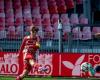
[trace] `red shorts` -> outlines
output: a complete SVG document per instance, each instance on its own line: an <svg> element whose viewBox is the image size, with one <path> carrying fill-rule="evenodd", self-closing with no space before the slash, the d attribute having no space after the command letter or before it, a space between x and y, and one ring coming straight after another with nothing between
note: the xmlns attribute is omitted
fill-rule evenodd
<svg viewBox="0 0 100 80"><path fill-rule="evenodd" d="M24 54L24 61L25 59L24 65L24 69L27 69L29 72L32 68L32 67L29 62L29 59L33 59L34 61L34 58L32 54L30 53L26 54Z"/></svg>
<svg viewBox="0 0 100 80"><path fill-rule="evenodd" d="M24 58L25 60L34 59L34 58L33 54L29 53L25 54L27 53L24 53Z"/></svg>
<svg viewBox="0 0 100 80"><path fill-rule="evenodd" d="M24 63L24 69L27 69L28 71L32 70L32 66L29 64L29 60L25 60L27 61Z"/></svg>

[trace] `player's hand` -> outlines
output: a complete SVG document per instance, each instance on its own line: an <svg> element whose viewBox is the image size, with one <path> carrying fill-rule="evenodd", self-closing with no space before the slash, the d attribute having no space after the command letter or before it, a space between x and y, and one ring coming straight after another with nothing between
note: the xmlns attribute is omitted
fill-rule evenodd
<svg viewBox="0 0 100 80"><path fill-rule="evenodd" d="M40 47L40 45L37 41L36 43L36 46L39 47Z"/></svg>

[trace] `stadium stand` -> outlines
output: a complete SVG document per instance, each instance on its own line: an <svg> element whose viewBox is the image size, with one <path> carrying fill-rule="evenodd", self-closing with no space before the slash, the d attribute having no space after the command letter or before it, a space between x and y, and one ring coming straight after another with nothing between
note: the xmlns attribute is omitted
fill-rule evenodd
<svg viewBox="0 0 100 80"><path fill-rule="evenodd" d="M44 49L48 48L43 46L46 45L46 40L49 41L47 40L53 39L52 42L51 42L54 49L54 51L55 51L59 50L57 48L59 35L58 32L59 32L58 27L58 22L59 20L62 25L63 33L63 40L67 41L69 42L65 42L66 45L71 45L69 41L69 37L71 35L72 35L72 39L74 44L74 40L80 40L84 42L85 40L89 40L93 39L93 35L98 32L100 32L99 27L95 27L91 28L91 26L80 27L80 26L73 27L73 25L78 24L87 24L89 23L88 18L85 17L84 14L73 13L69 13L71 12L69 11L74 9L76 5L80 5L83 4L83 0L41 0L43 1L39 0L0 0L0 41L0 45L1 43L4 50L8 50L12 48L13 50L18 49L20 44L23 37L28 34L29 30L29 26L33 24L37 27L39 28L39 34L42 40L41 39L41 43L43 47L41 47L41 50L46 50ZM64 50L65 49L69 46L63 46ZM7 47L10 45L7 45L7 44L11 43L10 47ZM17 47L13 47L14 43L16 46ZM4 46L6 42L6 45L8 46L4 47ZM76 44L78 45L80 43L75 43L76 46ZM8 40L12 40L11 42ZM2 41L3 39L4 41L4 42ZM91 41L90 43L92 43ZM55 43L55 47L54 45ZM88 47L90 47L89 45ZM67 51L66 49L65 51ZM50 50L50 47L49 48Z"/></svg>

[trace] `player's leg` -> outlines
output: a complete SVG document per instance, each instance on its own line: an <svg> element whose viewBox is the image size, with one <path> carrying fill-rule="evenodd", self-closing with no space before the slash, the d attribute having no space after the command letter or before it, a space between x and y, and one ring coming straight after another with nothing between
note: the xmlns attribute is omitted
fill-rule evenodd
<svg viewBox="0 0 100 80"><path fill-rule="evenodd" d="M48 69L43 66L40 66L37 62L36 60L30 59L29 62L31 66L33 66L37 67L39 72L43 71L47 71Z"/></svg>
<svg viewBox="0 0 100 80"><path fill-rule="evenodd" d="M15 79L17 80L21 80L26 76L27 76L30 71L32 68L32 66L29 61L30 61L30 59L28 60L23 61L25 62L24 69L22 73L23 74L21 74Z"/></svg>

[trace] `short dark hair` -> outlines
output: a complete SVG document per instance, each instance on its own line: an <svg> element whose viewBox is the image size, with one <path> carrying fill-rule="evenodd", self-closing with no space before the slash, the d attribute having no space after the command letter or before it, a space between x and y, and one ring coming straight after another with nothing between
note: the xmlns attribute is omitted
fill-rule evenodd
<svg viewBox="0 0 100 80"><path fill-rule="evenodd" d="M31 29L31 31L35 31L38 32L40 30L36 27L32 26Z"/></svg>

